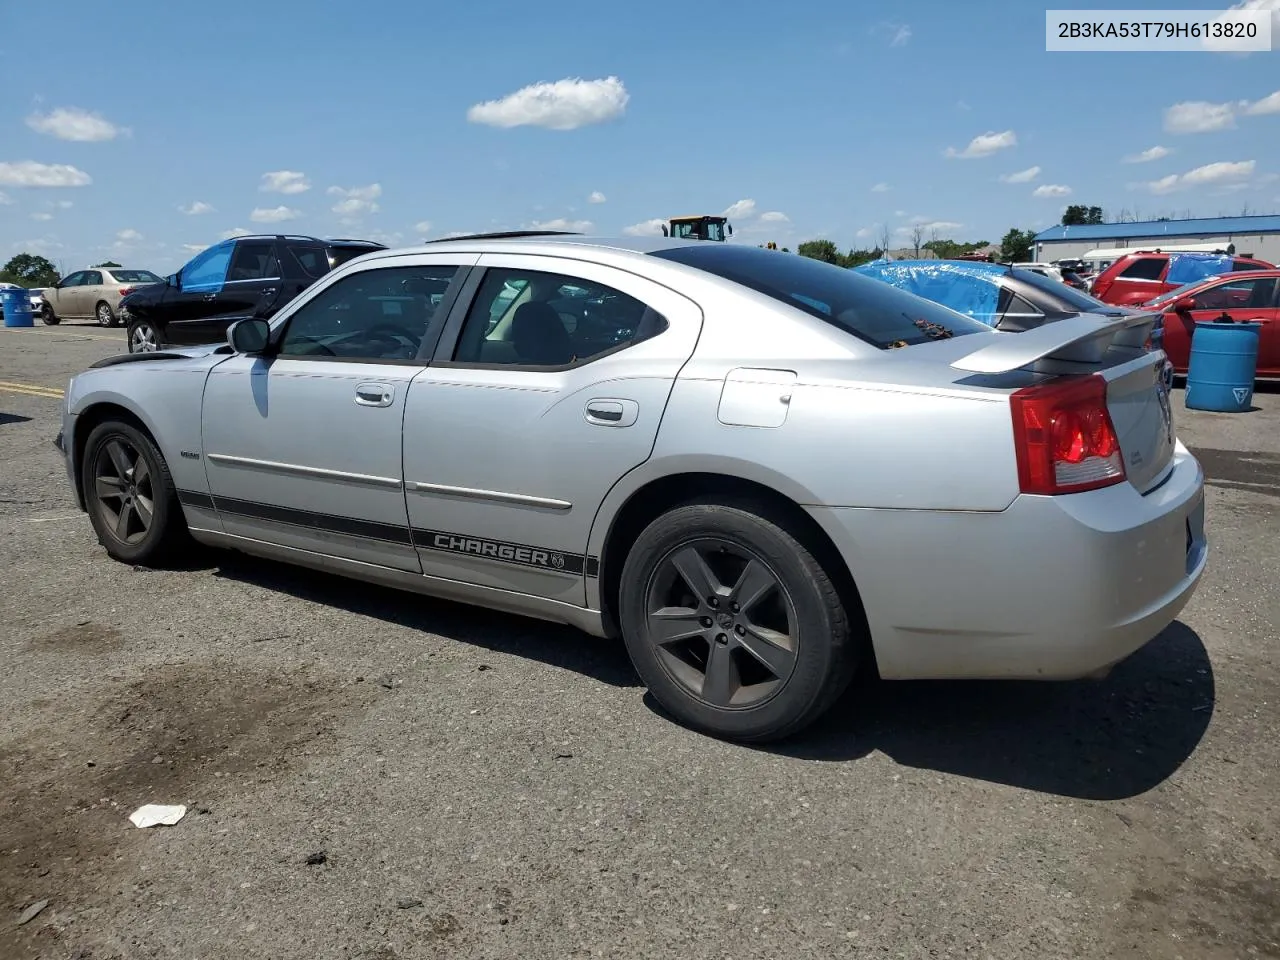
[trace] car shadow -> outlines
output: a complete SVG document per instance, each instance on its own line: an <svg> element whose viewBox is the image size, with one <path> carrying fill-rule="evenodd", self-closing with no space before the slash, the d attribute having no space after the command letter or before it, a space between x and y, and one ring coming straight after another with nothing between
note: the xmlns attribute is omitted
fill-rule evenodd
<svg viewBox="0 0 1280 960"><path fill-rule="evenodd" d="M1205 484L1221 488L1242 490L1272 497L1280 497L1280 455L1263 452L1245 452L1197 447L1193 451L1205 471Z"/></svg>
<svg viewBox="0 0 1280 960"><path fill-rule="evenodd" d="M1214 709L1215 687L1212 665L1198 634L1179 621L1117 666L1106 679L1062 682L1010 681L857 681L826 717L797 737L771 748L774 752L799 758L832 761L851 761L878 750L903 766L962 776L1061 796L1099 800L1114 800L1137 795L1162 783L1188 759L1207 730Z"/></svg>
<svg viewBox="0 0 1280 960"><path fill-rule="evenodd" d="M0 412L0 426L19 423L30 422L32 418L25 416L4 412Z"/></svg>
<svg viewBox="0 0 1280 960"><path fill-rule="evenodd" d="M641 685L621 641L599 639L564 626L385 587L230 552L216 557L211 565L217 577L250 584L411 629L434 634L491 651L524 658L584 675L611 686L634 687Z"/></svg>

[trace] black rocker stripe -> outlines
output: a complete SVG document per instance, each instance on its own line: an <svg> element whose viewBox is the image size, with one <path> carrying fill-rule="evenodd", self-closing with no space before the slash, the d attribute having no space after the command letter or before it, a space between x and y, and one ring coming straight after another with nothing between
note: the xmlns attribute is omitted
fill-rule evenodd
<svg viewBox="0 0 1280 960"><path fill-rule="evenodd" d="M408 545L421 549L470 556L494 562L576 576L599 577L599 561L597 557L559 551L536 546L480 538L454 532L420 529L409 530L400 526L211 495L196 491L178 490L178 498L184 505L237 516L310 528L383 542Z"/></svg>

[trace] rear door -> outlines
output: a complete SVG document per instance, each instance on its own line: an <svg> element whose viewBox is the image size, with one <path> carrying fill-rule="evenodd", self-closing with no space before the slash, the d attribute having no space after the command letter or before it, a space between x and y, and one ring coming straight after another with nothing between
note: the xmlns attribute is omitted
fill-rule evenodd
<svg viewBox="0 0 1280 960"><path fill-rule="evenodd" d="M486 254L449 322L433 363L412 382L405 412L405 486L409 516L424 573L583 605L586 577L596 576L595 564L586 554L591 526L603 498L618 479L650 456L674 379L694 349L703 318L697 305L666 287L617 268L560 257Z"/></svg>
<svg viewBox="0 0 1280 960"><path fill-rule="evenodd" d="M79 315L88 316L95 316L97 304L106 299L104 287L104 276L101 270L84 271L82 283L77 289L77 302Z"/></svg>
<svg viewBox="0 0 1280 960"><path fill-rule="evenodd" d="M1257 364L1259 371L1280 369L1280 344L1276 343L1280 332L1277 328L1277 297L1280 280L1274 277L1247 277L1218 283L1196 294L1196 308L1179 314L1165 313L1166 323L1179 322L1185 335L1179 339L1187 348L1187 357L1174 357L1171 352L1170 358L1177 369L1186 370L1195 323L1218 321L1244 322L1249 321L1261 323Z"/></svg>

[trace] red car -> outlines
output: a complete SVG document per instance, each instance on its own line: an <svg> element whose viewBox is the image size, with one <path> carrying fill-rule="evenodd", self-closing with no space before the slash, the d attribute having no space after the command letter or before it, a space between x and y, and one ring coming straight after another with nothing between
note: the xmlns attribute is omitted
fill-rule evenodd
<svg viewBox="0 0 1280 960"><path fill-rule="evenodd" d="M1264 261L1242 256L1220 257L1221 267L1211 261L1217 258L1212 254L1165 252L1154 250L1128 254L1115 261L1095 278L1090 291L1093 296L1113 305L1132 306L1148 303L1154 298L1169 292L1197 274L1178 278L1179 269L1171 267L1171 262L1179 258L1200 261L1200 277L1209 272L1217 275L1248 270L1273 269L1275 265Z"/></svg>
<svg viewBox="0 0 1280 960"><path fill-rule="evenodd" d="M1161 310L1163 318L1163 347L1176 372L1185 374L1188 365L1192 335L1196 321L1228 320L1234 322L1260 322L1257 377L1280 377L1280 268L1231 273L1184 285L1148 302L1143 306Z"/></svg>

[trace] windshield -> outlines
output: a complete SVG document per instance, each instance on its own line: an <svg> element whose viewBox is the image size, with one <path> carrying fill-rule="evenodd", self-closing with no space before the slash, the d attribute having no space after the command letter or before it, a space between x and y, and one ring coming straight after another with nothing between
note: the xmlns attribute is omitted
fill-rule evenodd
<svg viewBox="0 0 1280 960"><path fill-rule="evenodd" d="M157 283L162 282L161 278L152 272L144 270L131 270L111 269L111 274L117 281L125 283Z"/></svg>
<svg viewBox="0 0 1280 960"><path fill-rule="evenodd" d="M1187 294L1194 288L1205 285L1205 281L1202 279L1185 283L1147 302L1147 306L1158 306L1176 299Z"/></svg>
<svg viewBox="0 0 1280 960"><path fill-rule="evenodd" d="M889 284L807 257L730 244L702 244L694 246L656 251L651 255L700 269L756 291L816 317L882 349L898 347L991 330L989 326L940 305L898 289Z"/></svg>
<svg viewBox="0 0 1280 960"><path fill-rule="evenodd" d="M1018 279L1047 293L1069 305L1072 309L1084 312L1095 312L1100 309L1113 310L1110 305L1064 282L1055 280L1034 271L1020 269L1016 269L1012 272Z"/></svg>

